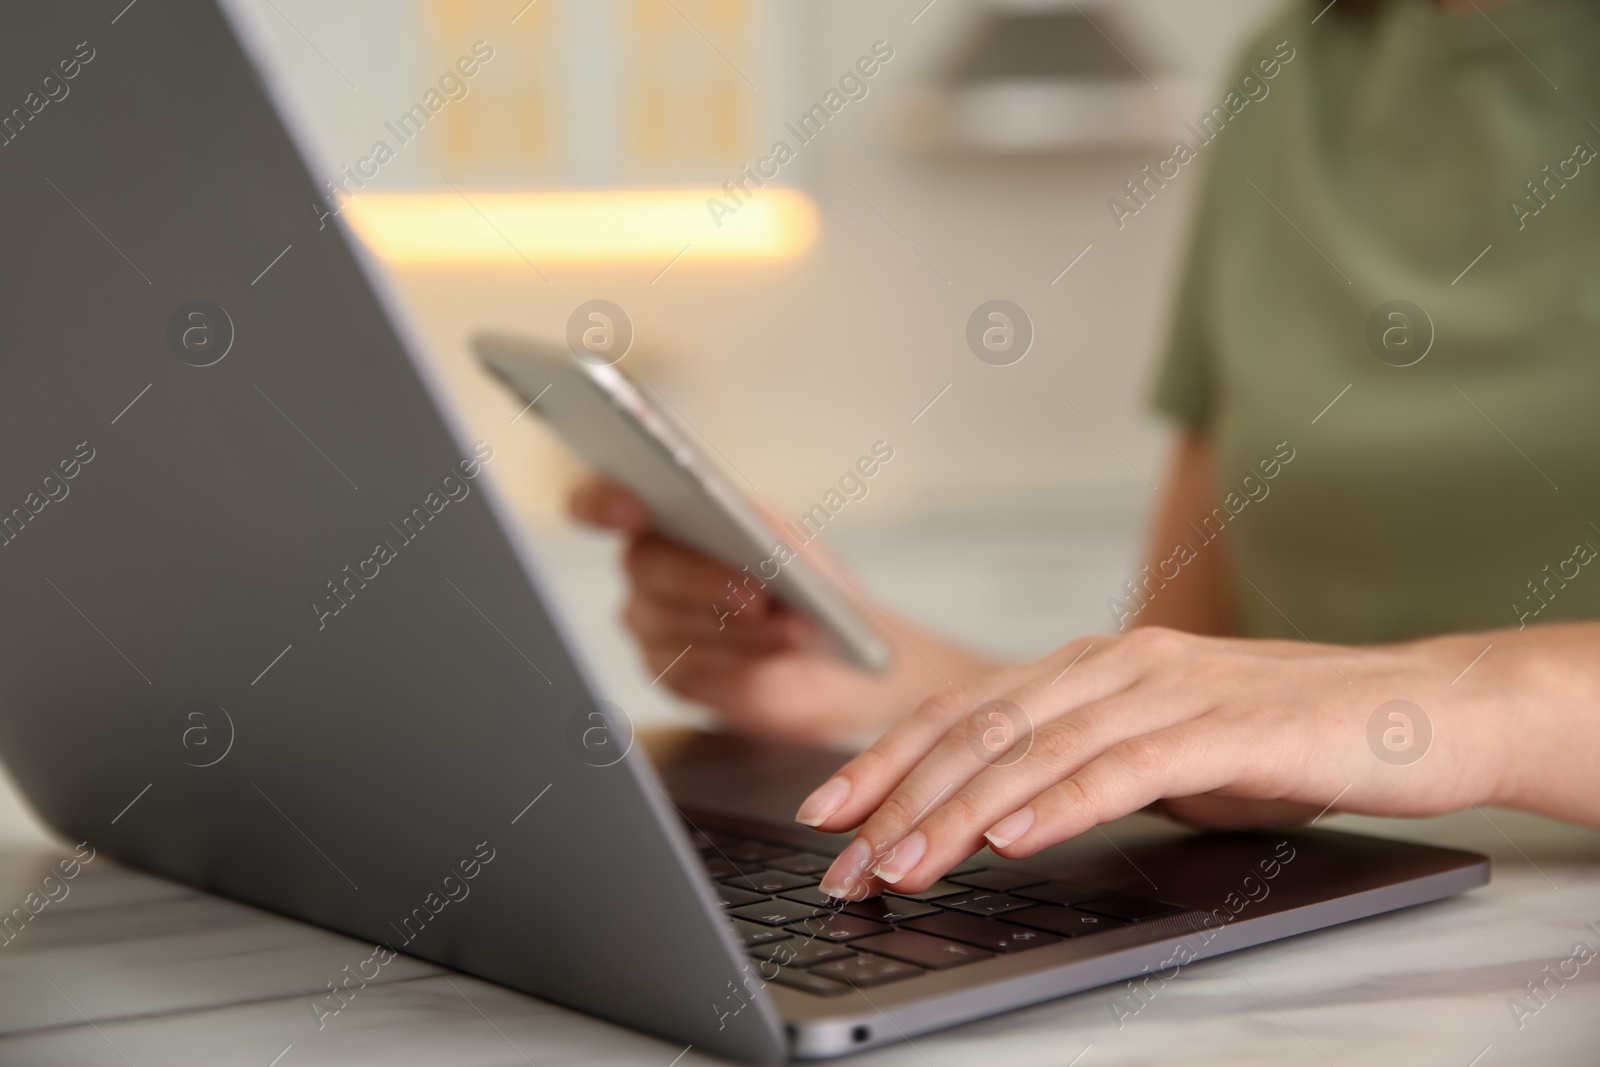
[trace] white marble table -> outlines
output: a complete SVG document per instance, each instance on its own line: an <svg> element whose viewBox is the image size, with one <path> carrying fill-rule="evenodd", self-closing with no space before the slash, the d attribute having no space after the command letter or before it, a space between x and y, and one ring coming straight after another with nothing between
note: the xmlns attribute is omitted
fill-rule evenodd
<svg viewBox="0 0 1600 1067"><path fill-rule="evenodd" d="M1493 884L1467 896L1193 964L1119 1030L1107 990L1091 991L853 1058L848 1063L934 1067L998 1063L1013 1067L1103 1067L1142 1064L1397 1064L1422 1067L1600 1064L1600 960L1588 963L1519 1028L1507 1003L1548 964L1569 957L1579 939L1600 950L1600 835L1510 813L1470 813L1410 824L1337 817L1324 823L1483 850L1496 860ZM683 1049L436 966L400 957L320 1032L309 1006L329 976L368 948L344 937L117 867L97 857L0 952L0 1063L10 1067L81 1067L130 1063L136 1067L366 1065L501 1065L620 1064L668 1067ZM0 850L0 905L20 903L67 850L16 845ZM677 1067L719 1062L689 1050Z"/></svg>

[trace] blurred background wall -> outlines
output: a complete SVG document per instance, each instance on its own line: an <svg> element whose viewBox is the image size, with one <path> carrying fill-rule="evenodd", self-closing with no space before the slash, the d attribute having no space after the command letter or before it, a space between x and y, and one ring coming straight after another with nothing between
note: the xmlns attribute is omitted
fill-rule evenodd
<svg viewBox="0 0 1600 1067"><path fill-rule="evenodd" d="M538 425L476 370L465 343L474 329L496 327L560 338L579 303L603 297L626 310L637 338L622 366L665 393L740 483L792 515L814 504L875 441L889 441L896 457L824 534L880 598L1005 656L1033 655L1111 622L1104 603L1130 575L1169 436L1144 403L1198 175L1189 167L1120 230L1106 205L1143 166L1165 157L1183 123L1208 109L1240 36L1272 6L1267 0L1010 0L259 0L277 73L304 101L334 179L386 141L394 155L344 203L347 216L392 269L407 308L475 431L501 449L494 472L540 546L552 588L616 698L638 718L693 715L643 676L613 620L621 596L610 543L562 523L559 502L577 471ZM967 346L966 321L980 301L1010 299L1030 317L1036 339L1025 358L1004 368L981 362ZM719 227L705 203L783 140L795 157ZM873 49L890 58L833 114L826 94ZM494 51L473 76L429 99L445 72L482 42ZM0 834L33 832L12 797L0 794ZM806 144L788 127L820 103L828 121ZM403 145L391 127L417 104L430 110ZM635 220L615 233L618 204Z"/></svg>
<svg viewBox="0 0 1600 1067"><path fill-rule="evenodd" d="M808 249L769 258L704 258L696 246L662 275L673 253L598 262L545 257L534 239L516 238L522 259L500 264L395 264L415 316L472 410L516 412L469 370L463 338L487 324L560 336L575 305L594 296L614 300L631 315L639 339L625 366L661 386L748 481L789 510L809 505L872 440L889 438L899 453L893 470L844 521L856 527L948 516L983 524L1074 519L1086 512L1138 512L1158 477L1163 435L1142 404L1197 176L1186 171L1120 231L1106 205L1143 166L1165 156L1183 121L1201 113L1240 34L1270 5L1259 0L1124 0L1118 3L952 0L563 0L490 0L262 0L282 72L302 94L333 160L353 163L459 57L480 39L496 49L462 101L452 102L355 200L386 190L427 190L462 205L454 192L693 188L713 192L781 138L798 149L780 178L816 206L818 229ZM1013 85L1040 84L1044 105L1020 92L979 119L987 131L1049 110L1050 81L1085 85L1081 107L1121 112L1099 136L1073 138L1070 115L1008 146L929 132L930 101L963 63L1001 84L1008 61L1018 68ZM1005 369L979 363L964 343L966 318L980 301L1009 298L1032 317L1037 338L1026 360ZM850 103L806 146L786 129L881 40L894 50L864 98ZM548 450L531 418L516 427L526 460L518 496L530 519L551 514ZM1087 75L1074 79L1068 54L1058 78L1041 77L1028 37L1080 52ZM1127 56L1136 67L1119 80L1087 45ZM913 428L909 421L947 384L953 387ZM708 246L718 234L709 213L696 213ZM1084 22L1085 43L1051 22ZM1026 26L1008 42L995 22ZM467 212L476 239L496 240ZM1091 95L1121 81L1122 98Z"/></svg>

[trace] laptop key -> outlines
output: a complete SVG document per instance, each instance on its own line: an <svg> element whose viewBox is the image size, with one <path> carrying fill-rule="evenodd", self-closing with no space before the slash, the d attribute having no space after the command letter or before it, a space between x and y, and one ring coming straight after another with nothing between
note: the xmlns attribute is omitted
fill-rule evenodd
<svg viewBox="0 0 1600 1067"><path fill-rule="evenodd" d="M1004 894L979 892L966 895L939 899L937 903L942 908L948 908L974 915L987 916L1003 914L1036 906L1033 902Z"/></svg>
<svg viewBox="0 0 1600 1067"><path fill-rule="evenodd" d="M880 956L858 954L849 958L822 964L803 973L847 982L854 986L869 987L921 975L925 972L918 968L899 961Z"/></svg>
<svg viewBox="0 0 1600 1067"><path fill-rule="evenodd" d="M728 860L720 856L702 856L703 863L713 880L720 880L741 874L761 873L767 869L761 864L754 862Z"/></svg>
<svg viewBox="0 0 1600 1067"><path fill-rule="evenodd" d="M764 894L748 891L723 884L715 886L723 907L730 908L755 903L765 899Z"/></svg>
<svg viewBox="0 0 1600 1067"><path fill-rule="evenodd" d="M1041 884L1013 889L1013 895L1038 902L1065 905L1071 905L1083 901L1105 896L1104 891L1068 882L1054 881L1047 881Z"/></svg>
<svg viewBox="0 0 1600 1067"><path fill-rule="evenodd" d="M890 957L933 970L940 970L982 960L994 958L992 954L969 945L948 940L913 930L896 930L889 933L853 942L852 948Z"/></svg>
<svg viewBox="0 0 1600 1067"><path fill-rule="evenodd" d="M709 877L714 880L720 880L739 873L739 866L718 856L713 856L704 857L704 866Z"/></svg>
<svg viewBox="0 0 1600 1067"><path fill-rule="evenodd" d="M785 967L779 967L774 975L764 977L771 981L812 994L822 996L836 996L851 992L852 988L849 984L824 977L808 971Z"/></svg>
<svg viewBox="0 0 1600 1067"><path fill-rule="evenodd" d="M741 919L767 926L781 926L814 916L816 908L796 902L780 899L776 899L734 908L727 913Z"/></svg>
<svg viewBox="0 0 1600 1067"><path fill-rule="evenodd" d="M785 928L764 926L736 919L733 923L735 931L746 948L751 948L774 941L780 941L792 937L792 933Z"/></svg>
<svg viewBox="0 0 1600 1067"><path fill-rule="evenodd" d="M822 892L817 885L803 887L782 891L778 894L784 898L813 906L819 910L834 911L841 910L848 901L832 897Z"/></svg>
<svg viewBox="0 0 1600 1067"><path fill-rule="evenodd" d="M723 880L725 884L741 889L766 895L775 894L783 891L813 884L817 881L809 876L771 870L761 870L753 872L738 874Z"/></svg>
<svg viewBox="0 0 1600 1067"><path fill-rule="evenodd" d="M890 895L921 901L935 900L944 897L969 892L971 888L942 880L934 883L926 889L915 892L895 892Z"/></svg>
<svg viewBox="0 0 1600 1067"><path fill-rule="evenodd" d="M846 903L843 910L846 914L882 922L897 923L923 916L938 914L940 909L932 904L907 899L880 896Z"/></svg>
<svg viewBox="0 0 1600 1067"><path fill-rule="evenodd" d="M1000 892L1011 891L1022 887L1042 884L1046 880L1038 876L1010 870L986 869L969 873L957 874L953 873L945 875L947 879L967 886Z"/></svg>
<svg viewBox="0 0 1600 1067"><path fill-rule="evenodd" d="M738 844L740 839L719 832L691 829L691 839L698 850L714 855L721 850Z"/></svg>
<svg viewBox="0 0 1600 1067"><path fill-rule="evenodd" d="M786 966L802 968L852 955L852 950L844 944L791 937L787 940L768 943L751 949L749 954L753 957Z"/></svg>
<svg viewBox="0 0 1600 1067"><path fill-rule="evenodd" d="M791 854L792 850L753 841L742 841L723 848L723 854L729 859L735 861L762 862Z"/></svg>
<svg viewBox="0 0 1600 1067"><path fill-rule="evenodd" d="M796 874L808 875L824 873L834 860L830 857L806 853L797 853L792 855L777 857L767 860L767 867Z"/></svg>
<svg viewBox="0 0 1600 1067"><path fill-rule="evenodd" d="M794 934L829 941L847 941L889 931L890 926L845 914L824 914L795 923L789 930Z"/></svg>
<svg viewBox="0 0 1600 1067"><path fill-rule="evenodd" d="M1181 912L1183 908L1163 902L1124 896L1111 896L1081 902L1076 905L1080 910L1132 923Z"/></svg>
<svg viewBox="0 0 1600 1067"><path fill-rule="evenodd" d="M1075 908L1042 904L1008 917L1012 922L1066 937L1074 937L1119 928L1125 924L1112 919L1079 911Z"/></svg>
<svg viewBox="0 0 1600 1067"><path fill-rule="evenodd" d="M947 873L947 877L950 876L974 872L986 869L983 863L970 859L950 869Z"/></svg>
<svg viewBox="0 0 1600 1067"><path fill-rule="evenodd" d="M905 927L921 932L959 941L993 952L1009 954L1044 945L1058 943L1061 939L1053 934L1027 928L1007 922L973 916L956 912L945 911L933 916L923 918L907 923Z"/></svg>

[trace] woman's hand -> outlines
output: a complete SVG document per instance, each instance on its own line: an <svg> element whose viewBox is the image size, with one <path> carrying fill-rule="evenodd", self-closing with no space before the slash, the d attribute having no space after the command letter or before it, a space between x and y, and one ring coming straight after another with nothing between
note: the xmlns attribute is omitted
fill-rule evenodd
<svg viewBox="0 0 1600 1067"><path fill-rule="evenodd" d="M728 727L772 737L830 742L875 735L905 715L934 689L970 682L992 666L900 620L887 627L874 609L863 605L863 614L880 628L893 647L894 663L888 675L874 676L848 666L823 645L813 623L776 601L745 574L652 532L645 507L632 493L608 483L592 480L579 486L569 502L574 516L587 524L622 531L628 538L624 561L631 587L622 620L639 642L647 671L683 697L706 704L719 713Z"/></svg>
<svg viewBox="0 0 1600 1067"><path fill-rule="evenodd" d="M1202 637L1147 627L1115 637L1080 638L1035 664L1009 669L934 697L817 789L796 814L799 821L832 832L861 828L824 877L821 887L836 896L858 896L889 886L912 891L925 888L986 843L1003 856L1018 859L1157 802L1179 818L1218 828L1298 821L1326 809L1400 816L1426 816L1513 799L1513 743L1534 727L1523 712L1541 705L1527 698L1549 674L1522 634L1460 635L1377 649L1311 645L1305 642ZM1493 638L1495 651L1472 663Z"/></svg>

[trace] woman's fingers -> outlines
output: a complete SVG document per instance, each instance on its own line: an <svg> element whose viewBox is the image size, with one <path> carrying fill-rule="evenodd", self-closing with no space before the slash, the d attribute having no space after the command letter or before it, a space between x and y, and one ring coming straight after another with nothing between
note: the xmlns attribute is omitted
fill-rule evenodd
<svg viewBox="0 0 1600 1067"><path fill-rule="evenodd" d="M769 600L756 580L690 548L648 531L650 516L642 501L629 490L600 479L590 479L576 486L569 499L569 509L575 518L588 524L634 534L624 554L624 564L637 592L648 598L700 608L710 615L714 607L742 615L766 613Z"/></svg>
<svg viewBox="0 0 1600 1067"><path fill-rule="evenodd" d="M793 618L773 614L773 602L758 581L688 547L648 531L649 515L641 500L629 490L594 477L575 487L568 504L574 517L589 524L633 534L622 559L634 593L624 613L624 622L647 646L647 659L657 651L651 645L678 643L674 655L688 642L712 640L751 649L784 647L802 636Z"/></svg>
<svg viewBox="0 0 1600 1067"><path fill-rule="evenodd" d="M1184 657L1202 669L1195 638L1169 631L1148 630L1117 639L1085 639L1065 647L1046 662L1029 666L1029 679L989 704L993 691L972 693L975 710L943 709L927 723L909 723L900 737L891 735L818 791L837 806L827 828L843 828L865 808L871 810L855 837L821 881L824 890L847 891L866 876L910 889L923 888L983 843L983 834L1044 790L1122 745L1197 716L1213 704L1191 683L1171 684L1167 666ZM918 732L944 722L947 732L931 740Z"/></svg>
<svg viewBox="0 0 1600 1067"><path fill-rule="evenodd" d="M1166 797L1183 797L1212 792L1235 784L1261 754L1235 737L1224 738L1215 725L1204 717L1153 733L1134 736L1111 747L1077 771L990 827L985 836L994 851L1009 858L1025 857Z"/></svg>
<svg viewBox="0 0 1600 1067"><path fill-rule="evenodd" d="M1042 723L1083 704L1117 692L1175 654L1175 643L1190 640L1183 635L1152 629L1117 638L1087 637L1071 642L1045 658L992 673L969 686L937 694L867 750L848 763L803 804L797 820L832 833L861 824L959 722L966 733L973 765L968 778ZM825 792L834 801L830 806L812 802ZM950 743L945 749L959 757L961 747Z"/></svg>
<svg viewBox="0 0 1600 1067"><path fill-rule="evenodd" d="M1032 742L1035 722L1048 722L1080 704L1127 686L1135 677L1125 656L1101 664L1092 659L1079 665L1073 684L1056 689L1051 686L1088 646L1088 640L1070 645L1045 661L993 675L982 684L931 703L852 762L813 795L797 816L803 823L819 817L827 829L842 829L866 819L855 839L823 879L825 889L848 889L862 871L887 871L891 880L902 876L920 862L926 839L914 837L897 856L889 853L929 813L996 762L1016 758L1021 746Z"/></svg>
<svg viewBox="0 0 1600 1067"><path fill-rule="evenodd" d="M638 596L713 616L714 611L736 614L747 622L766 615L772 600L754 580L746 581L745 575L676 542L652 534L639 537L630 543L624 554L624 566Z"/></svg>
<svg viewBox="0 0 1600 1067"><path fill-rule="evenodd" d="M648 511L641 500L632 492L613 483L597 478L590 478L576 486L569 497L569 511L576 519L591 525L633 533L642 532L650 522Z"/></svg>
<svg viewBox="0 0 1600 1067"><path fill-rule="evenodd" d="M930 806L924 820L899 843L892 835L900 828L894 820L874 815L860 831L880 849L893 844L893 857L879 863L873 874L885 882L913 890L923 889L985 844L984 833L1000 820L1121 743L1200 715L1207 707L1178 689L1138 682L1133 687L1073 710L1041 725L1026 739ZM893 813L898 809L892 798L882 810ZM906 778L908 787L921 770Z"/></svg>
<svg viewBox="0 0 1600 1067"><path fill-rule="evenodd" d="M758 618L745 613L733 614L709 604L698 609L635 596L623 610L623 622L644 647L670 649L674 655L688 644L718 647L750 653L770 652L797 646L807 633L799 618L787 611L775 611Z"/></svg>
<svg viewBox="0 0 1600 1067"><path fill-rule="evenodd" d="M989 674L969 686L950 689L925 700L912 715L898 723L872 746L849 761L807 798L796 814L797 821L830 832L839 832L858 825L869 816L906 774L933 750L950 731L951 724L981 705L1011 690L1039 671L1039 664L1024 664Z"/></svg>

